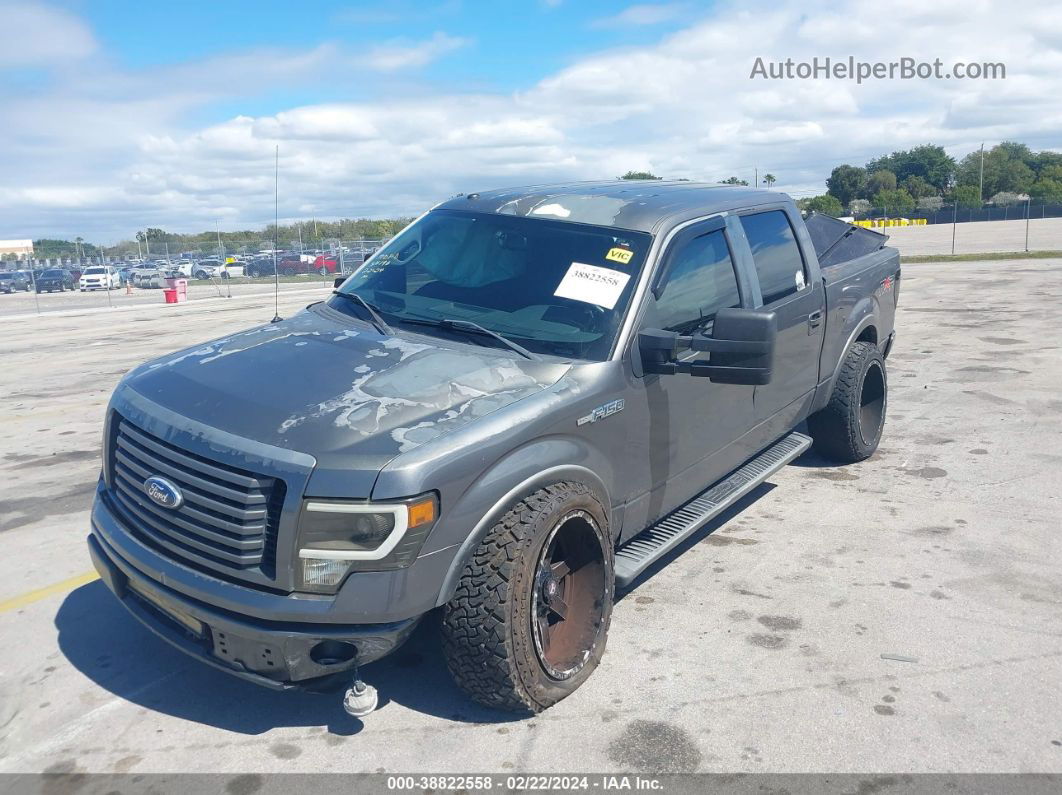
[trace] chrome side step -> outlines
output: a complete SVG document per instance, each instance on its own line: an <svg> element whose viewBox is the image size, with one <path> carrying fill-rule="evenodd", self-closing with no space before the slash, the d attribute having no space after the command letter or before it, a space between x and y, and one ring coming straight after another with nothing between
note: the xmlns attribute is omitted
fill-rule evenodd
<svg viewBox="0 0 1062 795"><path fill-rule="evenodd" d="M692 534L806 450L813 443L810 438L794 431L743 465L685 505L661 519L618 549L615 559L615 579L618 588L626 587L651 565L666 555Z"/></svg>

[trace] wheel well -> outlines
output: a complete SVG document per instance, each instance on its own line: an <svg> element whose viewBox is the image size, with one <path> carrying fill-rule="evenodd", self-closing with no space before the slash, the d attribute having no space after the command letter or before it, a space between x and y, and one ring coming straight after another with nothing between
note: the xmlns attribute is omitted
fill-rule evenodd
<svg viewBox="0 0 1062 795"><path fill-rule="evenodd" d="M861 331L855 342L868 342L876 345L878 341L876 328L871 325Z"/></svg>

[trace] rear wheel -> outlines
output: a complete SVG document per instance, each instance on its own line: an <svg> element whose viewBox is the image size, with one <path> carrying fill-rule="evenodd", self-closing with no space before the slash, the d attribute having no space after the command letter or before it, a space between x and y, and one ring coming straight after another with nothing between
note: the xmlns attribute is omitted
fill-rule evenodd
<svg viewBox="0 0 1062 795"><path fill-rule="evenodd" d="M884 427L887 405L887 380L884 360L876 345L868 342L856 342L845 357L829 402L823 409L808 418L808 425L816 450L827 457L843 462L852 463L864 460L872 455L878 446Z"/></svg>
<svg viewBox="0 0 1062 795"><path fill-rule="evenodd" d="M289 267L281 269L281 274L288 277L297 275L295 269Z"/></svg>
<svg viewBox="0 0 1062 795"><path fill-rule="evenodd" d="M318 269L318 273L322 276L326 276L328 275L330 271L329 270L326 266L322 266Z"/></svg>
<svg viewBox="0 0 1062 795"><path fill-rule="evenodd" d="M540 712L572 693L591 675L604 653L614 594L613 551L603 507L586 485L563 482L539 490L518 503L488 532L467 564L454 597L445 607L443 623L443 647L449 668L457 684L475 700L487 706L518 711Z"/></svg>

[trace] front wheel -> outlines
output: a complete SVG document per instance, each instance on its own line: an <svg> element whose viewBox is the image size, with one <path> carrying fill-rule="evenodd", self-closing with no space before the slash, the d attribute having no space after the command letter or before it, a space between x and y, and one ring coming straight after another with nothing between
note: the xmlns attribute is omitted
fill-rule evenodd
<svg viewBox="0 0 1062 795"><path fill-rule="evenodd" d="M466 565L455 594L445 608L442 628L443 648L449 669L456 683L476 701L490 707L523 712L539 713L574 692L595 670L604 652L613 605L614 587L614 558L605 509L586 485L564 481L542 489L515 504L485 536Z"/></svg>
<svg viewBox="0 0 1062 795"><path fill-rule="evenodd" d="M884 360L876 345L868 342L856 342L846 355L829 401L823 409L808 418L808 426L816 450L827 457L846 463L854 463L869 458L877 448L884 428L887 405L887 380Z"/></svg>

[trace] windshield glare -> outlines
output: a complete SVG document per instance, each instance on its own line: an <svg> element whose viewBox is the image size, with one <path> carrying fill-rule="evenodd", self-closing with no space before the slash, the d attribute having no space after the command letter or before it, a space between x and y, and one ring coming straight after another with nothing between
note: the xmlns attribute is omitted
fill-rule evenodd
<svg viewBox="0 0 1062 795"><path fill-rule="evenodd" d="M597 226L495 214L436 210L425 216L383 248L342 286L341 292L354 292L374 305L393 327L408 323L411 330L468 341L467 333L430 325L443 319L471 321L502 335L536 353L597 361L607 359L628 305L651 241L650 234ZM351 302L334 298L328 303L335 309L356 315L361 311Z"/></svg>

